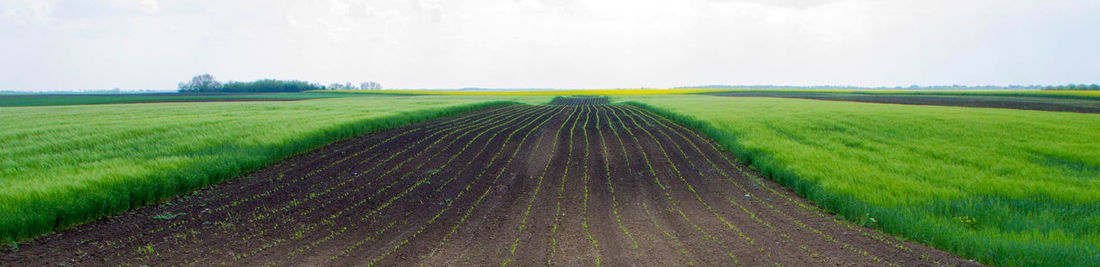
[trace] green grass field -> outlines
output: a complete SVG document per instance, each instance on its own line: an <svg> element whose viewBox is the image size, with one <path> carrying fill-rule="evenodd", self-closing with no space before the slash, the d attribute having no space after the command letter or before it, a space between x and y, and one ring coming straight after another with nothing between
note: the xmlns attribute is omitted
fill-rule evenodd
<svg viewBox="0 0 1100 267"><path fill-rule="evenodd" d="M877 227L970 258L994 265L1074 265L1100 262L1100 144L1100 115L1090 114L975 108L893 105L792 99L694 96L620 96L613 101L635 101L702 131L717 140L762 173L788 186L826 208L856 222Z"/></svg>
<svg viewBox="0 0 1100 267"><path fill-rule="evenodd" d="M280 159L341 139L372 131L491 106L490 101L525 101L529 103L547 103L551 97L388 96L384 97L351 97L282 102L218 102L0 108L0 166L0 215L0 241L25 238L130 209L239 175Z"/></svg>

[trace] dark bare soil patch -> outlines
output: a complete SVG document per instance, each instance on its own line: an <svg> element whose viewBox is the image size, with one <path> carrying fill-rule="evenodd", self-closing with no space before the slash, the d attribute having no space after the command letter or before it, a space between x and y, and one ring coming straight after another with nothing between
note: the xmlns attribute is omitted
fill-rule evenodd
<svg viewBox="0 0 1100 267"><path fill-rule="evenodd" d="M754 265L820 266L825 265L973 265L969 261L835 218L779 185L732 161L732 156L715 148L715 143L690 130L639 108L622 105L550 105L503 107L361 136L303 154L194 194L39 238L0 255L3 265L38 266L65 264L90 265L319 265L336 266L359 265L397 266L426 265L607 265L612 266L697 265L715 266Z"/></svg>
<svg viewBox="0 0 1100 267"><path fill-rule="evenodd" d="M893 104L920 105L949 106L989 108L996 108L1084 113L1100 113L1100 99L1045 97L1009 96L951 95L907 94L868 94L846 93L816 92L759 92L747 91L745 92L733 92L709 93L709 95L738 97L772 97L840 101Z"/></svg>

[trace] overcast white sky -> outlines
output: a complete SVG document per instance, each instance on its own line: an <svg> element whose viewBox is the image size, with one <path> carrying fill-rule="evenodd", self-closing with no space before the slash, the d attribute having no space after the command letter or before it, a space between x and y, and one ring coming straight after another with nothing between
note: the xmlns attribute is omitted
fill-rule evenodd
<svg viewBox="0 0 1100 267"><path fill-rule="evenodd" d="M390 88L530 87L583 88L664 87L711 84L749 84L890 86L916 84L1037 84L1100 83L1100 1L1092 0L675 0L485 0L287 0L107 0L0 0L0 90L169 89L197 74L211 73L220 80L299 79L324 83L375 80Z"/></svg>

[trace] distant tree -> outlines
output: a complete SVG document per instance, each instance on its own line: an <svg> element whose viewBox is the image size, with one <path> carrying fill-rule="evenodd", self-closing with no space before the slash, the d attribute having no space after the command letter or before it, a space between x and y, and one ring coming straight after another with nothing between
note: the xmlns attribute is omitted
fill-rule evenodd
<svg viewBox="0 0 1100 267"><path fill-rule="evenodd" d="M345 90L344 85L339 83L333 83L326 87L326 89L331 90Z"/></svg>
<svg viewBox="0 0 1100 267"><path fill-rule="evenodd" d="M368 81L366 82L362 82L360 85L360 89L363 90L380 90L382 89L381 84L372 81Z"/></svg>
<svg viewBox="0 0 1100 267"><path fill-rule="evenodd" d="M1080 90L1100 90L1100 85L1094 84L1068 84L1064 85L1049 86L1041 87L1041 90L1063 90L1067 91Z"/></svg>
<svg viewBox="0 0 1100 267"><path fill-rule="evenodd" d="M221 90L222 85L220 82L216 81L215 77L209 74L202 74L194 77L189 82L183 83L179 83L179 92L213 92Z"/></svg>

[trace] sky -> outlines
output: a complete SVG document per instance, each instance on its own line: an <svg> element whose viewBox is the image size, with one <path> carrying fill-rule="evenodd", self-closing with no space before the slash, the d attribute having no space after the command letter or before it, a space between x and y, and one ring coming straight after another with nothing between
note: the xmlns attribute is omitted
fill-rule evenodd
<svg viewBox="0 0 1100 267"><path fill-rule="evenodd" d="M664 88L676 86L718 84L834 85L870 86L1100 83L1100 0L633 0L285 0L0 0L0 90L40 91L106 89L175 89L178 83L205 72L222 81L248 81L265 78L305 80L318 83L376 81L388 88Z"/></svg>

